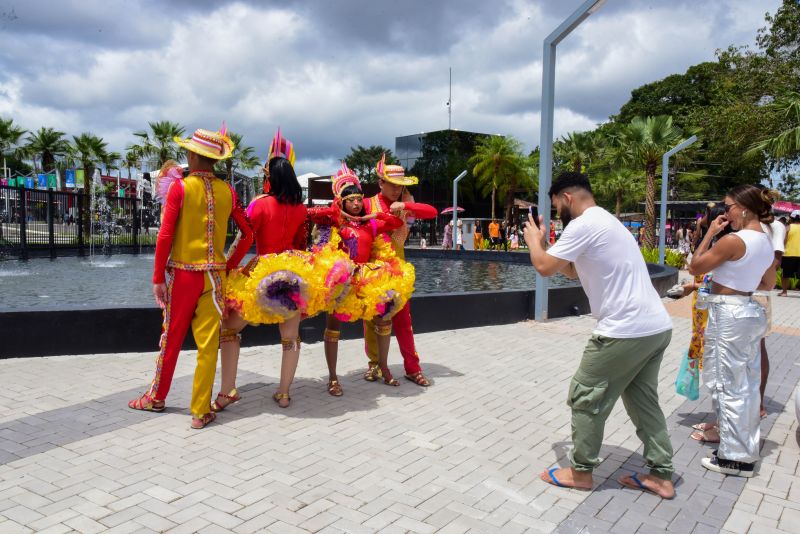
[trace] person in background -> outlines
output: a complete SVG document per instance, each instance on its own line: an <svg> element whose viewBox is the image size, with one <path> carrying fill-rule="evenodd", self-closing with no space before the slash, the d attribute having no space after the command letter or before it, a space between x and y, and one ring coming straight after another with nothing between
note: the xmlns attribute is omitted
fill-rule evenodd
<svg viewBox="0 0 800 534"><path fill-rule="evenodd" d="M706 469L726 475L752 477L760 448L760 341L766 333L767 322L765 310L751 295L759 286L775 280L774 253L772 243L760 223L770 224L773 220L771 200L765 192L751 184L732 188L724 199L724 213L711 220L706 234L693 255L689 268L691 274L714 273L709 303L709 315L705 338L703 381L710 389L720 442L719 449L701 462ZM735 231L721 238L711 247L714 238L729 226Z"/></svg>
<svg viewBox="0 0 800 534"><path fill-rule="evenodd" d="M443 234L442 249L448 250L453 248L453 225L452 220L445 225Z"/></svg>
<svg viewBox="0 0 800 534"><path fill-rule="evenodd" d="M493 218L491 222L488 226L490 241L490 248L495 251L499 245L500 235L500 226L497 220Z"/></svg>
<svg viewBox="0 0 800 534"><path fill-rule="evenodd" d="M781 291L778 296L787 296L790 283L792 278L800 277L800 210L796 210L790 213L789 225L786 230L785 245L785 249L780 266L782 270L781 283Z"/></svg>
<svg viewBox="0 0 800 534"><path fill-rule="evenodd" d="M503 247L505 252L509 251L508 250L508 224L505 220L500 227L500 242Z"/></svg>
<svg viewBox="0 0 800 534"><path fill-rule="evenodd" d="M474 250L481 250L483 247L483 234L481 226L481 221L476 219L474 223L473 246Z"/></svg>

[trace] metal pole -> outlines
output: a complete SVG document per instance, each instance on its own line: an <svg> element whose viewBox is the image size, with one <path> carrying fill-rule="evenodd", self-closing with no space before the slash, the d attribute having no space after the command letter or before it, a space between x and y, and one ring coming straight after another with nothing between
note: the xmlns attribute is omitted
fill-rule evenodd
<svg viewBox="0 0 800 534"><path fill-rule="evenodd" d="M457 185L460 180L466 176L467 172L468 171L464 170L454 179L453 186L453 215L452 219L453 225L453 240L454 250L457 250L457 234L458 230L457 223ZM463 235L462 240L463 242Z"/></svg>
<svg viewBox="0 0 800 534"><path fill-rule="evenodd" d="M697 140L697 136L694 135L683 141L667 152L662 157L662 176L661 199L660 214L659 237L659 264L664 265L665 261L666 233L667 204L668 180L668 165L670 157L680 151L692 144Z"/></svg>
<svg viewBox="0 0 800 534"><path fill-rule="evenodd" d="M543 65L541 111L540 149L538 205L539 212L543 217L544 232L549 232L551 206L548 193L552 179L552 156L553 134L555 61L556 57L556 46L562 40L584 20L604 4L606 0L587 0L544 40L543 47ZM548 301L548 279L537 272L536 276L535 297L535 312L534 316L536 321L545 321L548 317L547 305Z"/></svg>

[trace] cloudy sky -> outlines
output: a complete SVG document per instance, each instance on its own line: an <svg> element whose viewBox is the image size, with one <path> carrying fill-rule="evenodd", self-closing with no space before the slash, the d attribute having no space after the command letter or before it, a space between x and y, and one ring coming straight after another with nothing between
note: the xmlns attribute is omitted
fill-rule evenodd
<svg viewBox="0 0 800 534"><path fill-rule="evenodd" d="M73 135L87 130L105 138L112 149L121 151L134 140L131 132L146 128L148 120L173 120L185 125L188 131L201 127L216 129L223 120L263 157L277 125L296 144L298 172L329 173L353 145L381 144L393 149L395 136L447 128L448 68L453 67L453 128L514 135L529 149L539 144L542 39L582 2L578 0L307 0L303 1L143 0L0 0L0 116L10 117L27 129L51 126ZM766 11L775 12L780 0L610 0L558 46L555 134L588 129L617 111L634 88L714 57L715 49L753 43Z"/></svg>

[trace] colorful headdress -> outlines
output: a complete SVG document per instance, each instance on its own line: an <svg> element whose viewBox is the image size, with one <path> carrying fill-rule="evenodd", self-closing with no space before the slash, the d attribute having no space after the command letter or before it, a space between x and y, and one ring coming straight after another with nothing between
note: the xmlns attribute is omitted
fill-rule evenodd
<svg viewBox="0 0 800 534"><path fill-rule="evenodd" d="M385 152L376 166L376 170L378 177L394 184L404 186L416 185L418 182L418 178L413 176L405 176L405 169L399 165L385 165Z"/></svg>
<svg viewBox="0 0 800 534"><path fill-rule="evenodd" d="M358 178L353 171L350 170L344 162L342 162L341 168L332 179L332 189L335 197L340 198L342 192L349 186L356 186L360 191L362 190L360 182Z"/></svg>
<svg viewBox="0 0 800 534"><path fill-rule="evenodd" d="M201 129L196 129L191 138L184 139L177 136L173 139L178 145L187 150L211 159L222 160L231 157L235 147L231 139L227 134L227 128L223 122L221 129L217 132Z"/></svg>
<svg viewBox="0 0 800 534"><path fill-rule="evenodd" d="M294 168L296 156L292 142L282 137L280 129L279 127L270 145L267 161L268 166L270 160L275 157L283 157L287 159Z"/></svg>

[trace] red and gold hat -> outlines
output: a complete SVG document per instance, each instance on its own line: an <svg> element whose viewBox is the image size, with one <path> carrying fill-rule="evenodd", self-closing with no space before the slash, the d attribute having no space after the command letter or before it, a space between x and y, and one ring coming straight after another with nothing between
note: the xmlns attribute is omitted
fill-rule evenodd
<svg viewBox="0 0 800 534"><path fill-rule="evenodd" d="M341 199L341 193L349 186L356 186L360 191L362 190L360 182L358 178L353 171L349 169L346 163L342 162L341 168L332 179L332 188L334 196ZM357 196L363 196L363 192L358 194L350 195L341 200Z"/></svg>
<svg viewBox="0 0 800 534"><path fill-rule="evenodd" d="M418 184L418 178L414 176L405 176L405 169L399 165L385 165L385 152L376 166L376 170L378 177L396 185L409 186Z"/></svg>
<svg viewBox="0 0 800 534"><path fill-rule="evenodd" d="M294 168L296 155L294 150L293 143L287 139L283 138L279 127L270 145L269 152L266 164L267 166L270 160L275 157L283 157L287 159Z"/></svg>
<svg viewBox="0 0 800 534"><path fill-rule="evenodd" d="M187 150L208 158L219 160L230 158L235 147L231 139L227 134L227 129L224 122L220 131L214 132L203 129L196 129L191 138L184 139L176 136L173 140L180 146Z"/></svg>

